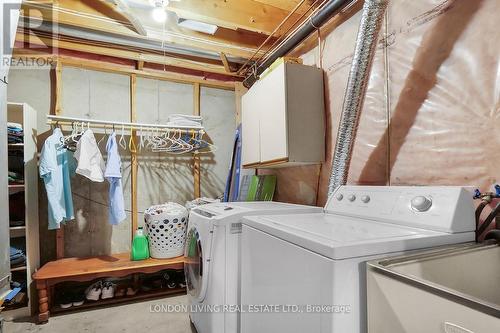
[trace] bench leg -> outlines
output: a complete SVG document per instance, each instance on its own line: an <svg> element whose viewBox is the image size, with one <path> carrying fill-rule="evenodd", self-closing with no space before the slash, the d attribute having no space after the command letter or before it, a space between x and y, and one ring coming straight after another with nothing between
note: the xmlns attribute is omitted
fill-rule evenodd
<svg viewBox="0 0 500 333"><path fill-rule="evenodd" d="M48 322L49 316L49 296L48 289L46 285L37 285L39 304L38 324L40 324Z"/></svg>

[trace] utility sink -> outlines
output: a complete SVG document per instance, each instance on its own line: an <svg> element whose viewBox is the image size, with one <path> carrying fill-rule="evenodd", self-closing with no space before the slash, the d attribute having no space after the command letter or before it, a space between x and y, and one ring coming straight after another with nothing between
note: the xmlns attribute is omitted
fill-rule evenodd
<svg viewBox="0 0 500 333"><path fill-rule="evenodd" d="M411 255L375 261L368 263L367 281L368 289L368 332L372 333L385 332L434 332L457 333L500 332L500 247L496 244L485 245L471 244L463 244L455 246L442 248Z"/></svg>

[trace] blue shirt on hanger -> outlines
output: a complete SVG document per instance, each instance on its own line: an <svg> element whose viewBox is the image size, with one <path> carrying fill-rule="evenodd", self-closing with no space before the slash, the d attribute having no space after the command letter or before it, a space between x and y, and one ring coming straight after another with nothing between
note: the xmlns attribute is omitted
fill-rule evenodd
<svg viewBox="0 0 500 333"><path fill-rule="evenodd" d="M122 187L121 160L118 150L115 131L109 137L106 145L107 153L107 162L104 176L110 184L109 191L109 221L111 225L116 225L123 221L126 217L124 205L123 191Z"/></svg>
<svg viewBox="0 0 500 333"><path fill-rule="evenodd" d="M73 203L71 191L71 176L75 174L76 166L76 162L73 156L67 149L62 146L61 139L63 135L60 129L56 128L51 136L47 138L43 146L41 154L39 172L41 177L44 181L48 200L48 229L59 229L61 222L74 219Z"/></svg>

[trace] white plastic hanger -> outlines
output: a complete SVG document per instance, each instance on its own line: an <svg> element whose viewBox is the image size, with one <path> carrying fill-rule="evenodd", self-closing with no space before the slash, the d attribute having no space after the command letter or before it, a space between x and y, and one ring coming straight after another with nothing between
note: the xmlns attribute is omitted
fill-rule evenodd
<svg viewBox="0 0 500 333"><path fill-rule="evenodd" d="M104 134L98 142L97 141L97 146L99 147L101 143L104 139L106 137L108 137L107 131L107 127L105 125L104 128Z"/></svg>
<svg viewBox="0 0 500 333"><path fill-rule="evenodd" d="M141 125L140 130L140 136L139 147L139 151L143 151L142 150L145 146L145 144L143 136L143 128Z"/></svg>
<svg viewBox="0 0 500 333"><path fill-rule="evenodd" d="M120 147L125 150L127 149L127 143L124 136L125 134L125 127L126 126L122 125L122 129L121 136L119 142Z"/></svg>
<svg viewBox="0 0 500 333"><path fill-rule="evenodd" d="M217 151L217 146L216 146L209 142L203 139L203 137L205 133L202 129L198 133L197 138L194 139L197 143L197 147L196 153L202 154L209 153ZM204 148L209 148L206 150L201 151L198 149L206 149ZM206 147L201 146L206 145Z"/></svg>

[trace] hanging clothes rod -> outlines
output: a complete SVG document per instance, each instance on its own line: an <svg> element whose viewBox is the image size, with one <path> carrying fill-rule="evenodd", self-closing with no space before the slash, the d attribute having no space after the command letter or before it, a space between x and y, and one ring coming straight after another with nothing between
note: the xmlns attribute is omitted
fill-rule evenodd
<svg viewBox="0 0 500 333"><path fill-rule="evenodd" d="M128 129L139 130L144 130L149 128L166 129L176 129L189 130L204 131L204 128L201 126L182 126L184 125L175 126L159 124L133 123L131 122L121 122L91 119L68 117L51 115L47 115L47 120L48 124L66 123L78 123L106 125L127 127Z"/></svg>

